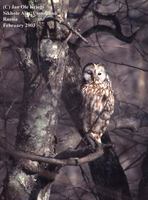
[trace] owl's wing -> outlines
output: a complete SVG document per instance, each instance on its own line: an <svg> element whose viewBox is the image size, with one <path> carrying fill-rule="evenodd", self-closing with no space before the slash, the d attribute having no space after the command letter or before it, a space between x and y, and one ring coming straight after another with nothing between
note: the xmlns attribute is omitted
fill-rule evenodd
<svg viewBox="0 0 148 200"><path fill-rule="evenodd" d="M109 93L110 95L103 94L101 101L98 103L98 107L94 108L96 109L95 112L92 113L91 118L92 122L91 120L92 128L90 133L99 143L101 140L102 135L105 133L105 132L108 126L110 118L113 113L114 109L114 98L113 93Z"/></svg>

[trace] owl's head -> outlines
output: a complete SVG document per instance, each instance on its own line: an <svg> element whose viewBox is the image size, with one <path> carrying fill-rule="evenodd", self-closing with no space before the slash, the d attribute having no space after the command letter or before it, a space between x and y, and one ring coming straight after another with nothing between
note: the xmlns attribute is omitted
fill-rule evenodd
<svg viewBox="0 0 148 200"><path fill-rule="evenodd" d="M98 64L90 63L86 65L85 64L83 71L83 81L86 83L95 83L99 84L103 83L107 78L108 80L108 77L104 67L102 64Z"/></svg>

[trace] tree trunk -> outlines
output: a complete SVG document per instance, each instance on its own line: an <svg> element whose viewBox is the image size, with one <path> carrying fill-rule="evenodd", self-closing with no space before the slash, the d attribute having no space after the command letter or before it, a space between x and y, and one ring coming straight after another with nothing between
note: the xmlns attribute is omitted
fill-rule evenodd
<svg viewBox="0 0 148 200"><path fill-rule="evenodd" d="M24 151L32 152L39 155L43 155L47 157L55 155L55 148L56 142L55 140L58 117L58 109L59 101L62 89L63 78L67 61L67 45L59 40L56 34L61 28L54 20L49 26L54 26L54 35L48 37L50 38L42 38L38 46L39 38L35 41L30 40L31 36L27 35L28 42L33 42L33 48L31 43L27 44L29 48L25 49L19 49L20 60L23 60L20 67L24 74L24 87L21 111L20 119L18 127L18 132L16 140L16 149ZM9 199L23 200L42 199L49 199L51 183L54 179L54 175L48 178L46 188L42 187L41 182L37 174L38 171L45 170L47 166L39 163L22 159L18 161L9 178L8 191L9 195ZM58 1L49 3L50 1L41 2L45 13L48 12L52 16L54 12L59 13L63 21L66 17L68 1L64 2L60 0ZM36 29L30 33L34 35L34 39L37 33Z"/></svg>

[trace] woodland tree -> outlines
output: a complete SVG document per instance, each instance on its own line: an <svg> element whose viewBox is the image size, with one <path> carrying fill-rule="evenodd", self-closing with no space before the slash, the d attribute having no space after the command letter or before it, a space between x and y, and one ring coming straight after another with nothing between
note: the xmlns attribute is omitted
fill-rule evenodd
<svg viewBox="0 0 148 200"><path fill-rule="evenodd" d="M7 168L7 175L5 179L1 198L21 200L50 199L51 186L60 169L65 165L79 165L84 179L87 183L87 175L81 164L88 163L91 175L95 185L95 189L91 191L94 199L114 200L125 199L131 199L131 195L126 176L113 146L111 144L110 135L114 130L118 134L124 127L124 132L130 134L130 130L134 134L136 130L148 125L148 117L146 112L134 107L134 113L130 113L131 108L128 104L117 101L117 107L109 129L102 139L103 145L95 151L92 151L91 144L87 144L82 129L81 114L82 99L79 91L81 82L82 65L79 54L82 47L87 49L96 49L96 45L105 56L104 46L100 43L100 34L106 34L114 37L125 44L134 44L145 63L146 61L146 50L138 43L139 33L145 25L145 22L140 20L145 19L145 1L130 2L126 0L122 1L82 1L56 0L46 1L42 0L38 1L23 1L7 2L11 4L30 6L25 10L29 13L34 13L34 17L30 16L20 17L21 23L34 23L36 27L21 30L22 38L16 42L17 35L16 30L11 30L11 37L7 37L7 30L3 28L3 42L0 47L3 53L7 48L11 48L18 65L17 65L23 84L23 89L20 105L16 108L17 100L13 99L11 103L6 104L6 98L2 98L2 104L7 108L2 119L4 124L3 128L4 136L1 140L1 146L2 158ZM63 119L65 112L68 113L70 123L75 127L74 131L76 135L75 141L69 142L65 133L62 137L64 148L57 152L59 141L57 136L59 131L58 126L62 119L65 126L70 127ZM18 114L17 132L16 136L15 147L8 142L7 133L8 120L14 106ZM146 68L142 68L128 64L111 61L104 56L102 60L105 64L125 66L135 70L148 71ZM146 195L147 179L145 179L148 171L144 170L142 179L139 188L139 199L143 199L142 195ZM42 6L39 14L35 6ZM120 110L124 112L128 109L126 115L120 114ZM6 96L2 89L1 96ZM16 158L14 163L11 158ZM3 55L3 60L7 58ZM143 160L144 166L147 165ZM10 164L7 163L9 159Z"/></svg>

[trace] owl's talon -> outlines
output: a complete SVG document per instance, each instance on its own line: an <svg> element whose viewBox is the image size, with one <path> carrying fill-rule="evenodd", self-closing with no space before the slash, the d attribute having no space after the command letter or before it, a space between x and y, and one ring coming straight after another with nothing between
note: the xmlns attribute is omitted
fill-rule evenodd
<svg viewBox="0 0 148 200"><path fill-rule="evenodd" d="M87 135L86 140L87 138L88 143L94 151L95 150L98 148L103 148L102 145L102 143L97 141L94 137L91 136L93 135Z"/></svg>

